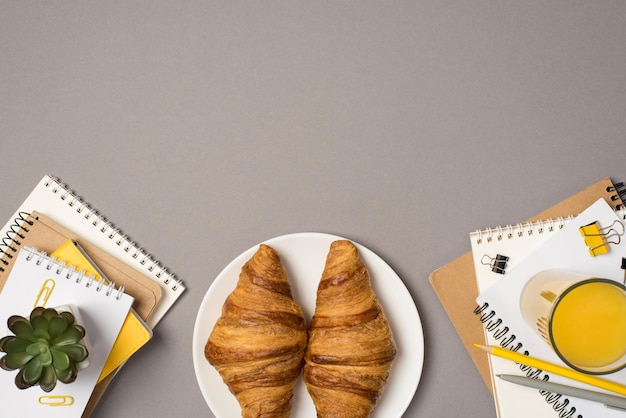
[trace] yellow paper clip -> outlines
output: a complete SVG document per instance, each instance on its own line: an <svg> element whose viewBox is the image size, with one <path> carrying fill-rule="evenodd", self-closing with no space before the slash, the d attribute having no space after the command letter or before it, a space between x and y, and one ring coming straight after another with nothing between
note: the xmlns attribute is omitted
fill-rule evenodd
<svg viewBox="0 0 626 418"><path fill-rule="evenodd" d="M47 278L43 283L41 288L38 293L33 307L41 306L45 306L55 287L55 283L53 279Z"/></svg>
<svg viewBox="0 0 626 418"><path fill-rule="evenodd" d="M597 255L608 253L609 249L609 244L614 244L616 245L620 243L621 237L624 233L624 224L617 220L610 226L605 228L601 228L598 221L579 227L580 234L584 237L584 243L588 246L590 255L593 257ZM620 226L616 229L616 225Z"/></svg>
<svg viewBox="0 0 626 418"><path fill-rule="evenodd" d="M71 406L74 402L74 397L67 395L45 395L39 397L38 400L40 404L55 407L66 406Z"/></svg>

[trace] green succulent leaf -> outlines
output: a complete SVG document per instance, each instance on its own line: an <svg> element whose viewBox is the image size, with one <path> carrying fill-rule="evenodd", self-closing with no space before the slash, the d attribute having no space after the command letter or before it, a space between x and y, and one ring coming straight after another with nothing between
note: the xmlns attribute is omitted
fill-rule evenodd
<svg viewBox="0 0 626 418"><path fill-rule="evenodd" d="M23 375L24 373L24 369L20 370L16 376L15 381L16 386L20 389L26 389L33 386L34 384L27 383L24 379Z"/></svg>
<svg viewBox="0 0 626 418"><path fill-rule="evenodd" d="M0 340L0 350L7 353L11 352L24 351L32 343L29 341L18 337L12 336L7 336Z"/></svg>
<svg viewBox="0 0 626 418"><path fill-rule="evenodd" d="M74 362L78 363L84 360L88 357L88 351L84 345L78 344L70 344L72 345L60 346L55 346L53 350L63 352L68 355L69 358Z"/></svg>
<svg viewBox="0 0 626 418"><path fill-rule="evenodd" d="M26 352L19 351L21 352L15 352L9 353L3 357L4 361L4 365L10 370L15 370L21 368L29 362L34 356L29 354Z"/></svg>
<svg viewBox="0 0 626 418"><path fill-rule="evenodd" d="M58 313L55 309L51 308L47 308L42 311L41 316L45 318L46 320L50 321L50 320L58 315Z"/></svg>
<svg viewBox="0 0 626 418"><path fill-rule="evenodd" d="M42 348L43 350L42 344L38 341L35 343L33 343L28 346L25 351L27 355L28 354L34 357L37 356L42 353Z"/></svg>
<svg viewBox="0 0 626 418"><path fill-rule="evenodd" d="M20 316L15 315L10 317L7 321L8 328L17 336L21 338L26 339L32 342L37 341L38 337L35 336L33 329L29 321L25 318Z"/></svg>
<svg viewBox="0 0 626 418"><path fill-rule="evenodd" d="M40 378L42 374L43 368L42 362L40 360L38 356L29 361L23 369L23 379L25 383L32 385L37 383Z"/></svg>
<svg viewBox="0 0 626 418"><path fill-rule="evenodd" d="M76 365L72 362L67 370L57 370L56 373L57 379L62 382L68 384L66 383L71 383L75 381L77 377L78 373Z"/></svg>
<svg viewBox="0 0 626 418"><path fill-rule="evenodd" d="M58 346L62 346L66 345L75 344L79 342L85 335L85 330L82 326L78 325L73 325L65 330L65 331L51 341L53 345Z"/></svg>
<svg viewBox="0 0 626 418"><path fill-rule="evenodd" d="M39 329L34 329L33 334L39 339L50 340L50 336L47 330Z"/></svg>
<svg viewBox="0 0 626 418"><path fill-rule="evenodd" d="M15 339L15 337L11 335L7 336L6 336L0 339L0 351L5 352L7 352L7 350L5 347L8 343L14 339Z"/></svg>
<svg viewBox="0 0 626 418"><path fill-rule="evenodd" d="M41 315L45 309L45 308L41 306L37 306L31 311L30 318L31 321L36 317Z"/></svg>
<svg viewBox="0 0 626 418"><path fill-rule="evenodd" d="M44 351L37 357L43 366L50 366L53 364L53 360L52 355L49 349L47 349Z"/></svg>
<svg viewBox="0 0 626 418"><path fill-rule="evenodd" d="M74 315L71 312L65 311L61 312L58 315L64 317L67 321L69 327L75 323L75 319Z"/></svg>
<svg viewBox="0 0 626 418"><path fill-rule="evenodd" d="M6 355L2 357L0 357L0 368L4 370L10 371L15 370L8 367L5 362L6 356Z"/></svg>
<svg viewBox="0 0 626 418"><path fill-rule="evenodd" d="M35 332L39 331L43 331L48 332L49 324L49 320L45 318L46 317L39 315L41 316L36 316L32 318L31 319L31 325L34 331Z"/></svg>
<svg viewBox="0 0 626 418"><path fill-rule="evenodd" d="M52 363L55 369L60 370L67 370L71 363L70 356L69 358L68 354L60 350L55 349L51 347L50 352L52 356Z"/></svg>
<svg viewBox="0 0 626 418"><path fill-rule="evenodd" d="M51 366L46 366L48 367L43 367L41 375L39 379L39 383L41 388L46 392L50 392L56 387L57 381L57 375L55 369Z"/></svg>
<svg viewBox="0 0 626 418"><path fill-rule="evenodd" d="M66 317L61 315L55 315L50 321L49 327L48 331L51 339L58 337L60 335L67 329L69 325L68 321Z"/></svg>

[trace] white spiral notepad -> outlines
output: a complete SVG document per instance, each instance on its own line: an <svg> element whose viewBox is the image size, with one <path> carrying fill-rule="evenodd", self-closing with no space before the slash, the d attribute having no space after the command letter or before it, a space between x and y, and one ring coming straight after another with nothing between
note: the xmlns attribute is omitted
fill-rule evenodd
<svg viewBox="0 0 626 418"><path fill-rule="evenodd" d="M626 241L619 240L611 244L608 253L593 257L589 253L589 249L578 228L597 221L603 226L622 221L623 216L619 216L604 200L600 199L575 218L570 218L563 222L562 227L545 235L522 238L499 246L505 241L492 241L482 246L476 241L472 241L475 261L480 260L485 251L496 251L500 254L517 257L515 266L507 266L503 275L490 271L479 261L475 265L477 280L482 282L483 291L477 299L478 306L476 313L485 326L487 343L520 352L528 352L532 356L557 364L563 364L538 333L528 325L522 317L520 306L520 296L528 279L538 272L555 268L619 281L623 281L624 271L620 268L626 245ZM606 418L623 416L624 412L608 408L599 403L540 391L519 386L493 378L494 392L499 418L526 417L560 417L593 418L599 416ZM526 374L542 378L546 373L499 358L491 357L492 374ZM626 383L626 370L604 376L609 380ZM576 382L550 374L550 380L572 386L584 386ZM476 240L476 233L471 237ZM519 252L515 250L517 244Z"/></svg>
<svg viewBox="0 0 626 418"><path fill-rule="evenodd" d="M508 274L526 257L542 244L561 230L574 216L564 218L550 219L484 229L470 233L470 240L478 290L481 295L500 280L506 280ZM490 356L489 361L492 378L492 386L497 414L499 418L520 418L531 417L536 418L557 416L553 407L534 391L518 387L495 377L499 374L520 374L520 366L506 359ZM507 345L520 343L516 338L487 305L478 306L475 312L485 326L485 340L488 345Z"/></svg>
<svg viewBox="0 0 626 418"><path fill-rule="evenodd" d="M13 334L7 329L7 319L12 315L29 316L34 306L43 306L47 308L54 308L65 305L73 305L78 308L91 346L90 363L87 368L79 372L75 382L68 384L59 382L51 392L46 393L38 385L22 390L15 386L14 381L17 371L0 370L0 406L3 416L62 418L81 417L98 379L100 373L132 304L133 298L113 286L107 286L63 264L32 248L24 247L18 254L12 270L0 295L0 337Z"/></svg>
<svg viewBox="0 0 626 418"><path fill-rule="evenodd" d="M159 284L162 290L162 298L146 322L152 329L157 324L185 290L184 284L172 273L157 260L140 247L119 229L66 185L56 178L46 174L0 231L0 236L12 240L16 233L11 227L17 223L22 222L24 218L20 213L30 213L37 211L67 229L148 277Z"/></svg>
<svg viewBox="0 0 626 418"><path fill-rule="evenodd" d="M479 294L481 294L497 281L505 277L507 271L511 271L515 266L536 248L564 227L574 216L564 218L550 219L492 228L480 230L470 233L470 240L476 275Z"/></svg>

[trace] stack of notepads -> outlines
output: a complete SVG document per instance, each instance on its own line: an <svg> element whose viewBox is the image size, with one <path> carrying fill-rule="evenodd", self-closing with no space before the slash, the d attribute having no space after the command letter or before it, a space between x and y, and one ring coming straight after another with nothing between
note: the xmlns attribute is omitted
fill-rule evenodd
<svg viewBox="0 0 626 418"><path fill-rule="evenodd" d="M7 331L0 333L0 338L10 334L5 324L10 315L28 316L34 306L54 307L74 305L83 319L91 349L89 366L78 374L76 381L70 384L58 383L52 392L46 393L37 386L20 391L14 384L15 372L0 370L0 391L2 395L2 410L8 416L89 417L119 368L152 338L152 330L176 301L185 288L181 281L59 180L46 175L1 230L2 242L0 246L0 325Z"/></svg>
<svg viewBox="0 0 626 418"><path fill-rule="evenodd" d="M607 388L598 387L548 371L548 366L541 368L523 364L499 357L489 356L474 345L501 347L561 367L567 367L552 350L537 330L523 318L520 301L523 290L529 279L539 272L553 269L609 279L624 283L623 258L626 254L626 241L623 236L624 214L620 192L621 184L615 185L608 177L557 204L533 218L520 224L482 229L469 233L472 251L431 273L431 283L468 351L494 396L497 413L500 418L523 417L622 417L625 411L606 407L603 403L579 396L551 390L540 390L512 383L497 376L514 375L566 385L570 388L590 390L601 393L612 394ZM601 378L626 390L626 369L601 376ZM588 237L583 229L591 224L598 228L598 236Z"/></svg>

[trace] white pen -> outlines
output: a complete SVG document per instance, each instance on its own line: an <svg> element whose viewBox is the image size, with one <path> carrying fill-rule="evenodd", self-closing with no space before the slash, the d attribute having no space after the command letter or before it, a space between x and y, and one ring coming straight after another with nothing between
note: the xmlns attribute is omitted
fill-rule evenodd
<svg viewBox="0 0 626 418"><path fill-rule="evenodd" d="M571 396L603 403L608 407L626 410L626 397L617 396L565 385L523 376L502 374L496 376L502 379L513 383L559 394Z"/></svg>

